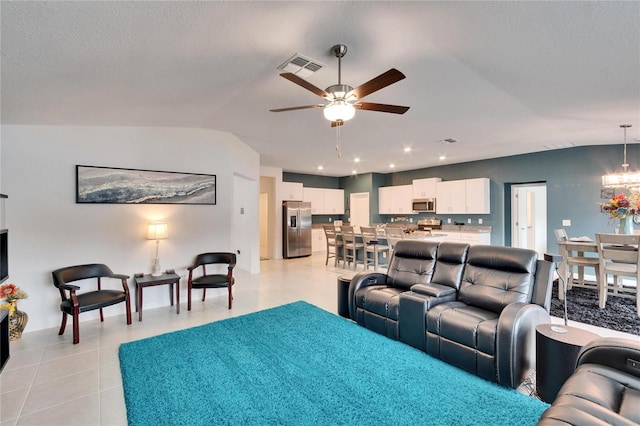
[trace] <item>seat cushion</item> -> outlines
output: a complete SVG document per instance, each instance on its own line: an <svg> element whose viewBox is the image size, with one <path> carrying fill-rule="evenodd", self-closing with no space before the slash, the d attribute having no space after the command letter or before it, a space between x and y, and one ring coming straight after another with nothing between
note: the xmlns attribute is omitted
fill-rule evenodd
<svg viewBox="0 0 640 426"><path fill-rule="evenodd" d="M390 318L394 320L398 320L399 301L397 296L406 290L391 287L375 286L361 288L356 294L356 305L360 308L378 315L385 318Z"/></svg>
<svg viewBox="0 0 640 426"><path fill-rule="evenodd" d="M126 300L126 295L124 291L112 290L101 290L99 291L94 291L77 294L78 303L80 312L90 311L122 302ZM60 304L60 310L68 314L73 314L73 305L71 299L68 299Z"/></svg>
<svg viewBox="0 0 640 426"><path fill-rule="evenodd" d="M470 306L461 307L448 309L442 312L439 319L441 337L468 347L480 350L486 354L493 355L495 351L495 339L497 327L498 315L493 312Z"/></svg>
<svg viewBox="0 0 640 426"><path fill-rule="evenodd" d="M226 274L213 274L199 277L192 280L192 288L218 288L227 287L227 278L228 278Z"/></svg>

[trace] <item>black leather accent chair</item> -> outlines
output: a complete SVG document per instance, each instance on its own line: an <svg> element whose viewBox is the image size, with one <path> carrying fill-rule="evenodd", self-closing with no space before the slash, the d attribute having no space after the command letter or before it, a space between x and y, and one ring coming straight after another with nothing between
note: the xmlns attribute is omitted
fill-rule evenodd
<svg viewBox="0 0 640 426"><path fill-rule="evenodd" d="M432 302L439 301L455 300L456 286L446 275L452 271L443 266L442 272L438 272L436 257L438 252L449 253L457 253L458 259L464 259L468 245L464 244L430 242L411 240L401 240L396 245L386 274L362 272L353 277L349 291L349 302L351 318L361 325L395 340L400 340L399 318L400 314L400 296L414 288L422 293L419 300L431 299ZM445 256L445 263L450 259Z"/></svg>
<svg viewBox="0 0 640 426"><path fill-rule="evenodd" d="M588 343L579 353L576 364L577 368L561 388L551 407L544 412L538 424L542 426L561 425L640 425L640 341L617 338L601 338Z"/></svg>
<svg viewBox="0 0 640 426"><path fill-rule="evenodd" d="M456 301L439 304L428 310L426 316L427 334L426 338L428 354L489 380L515 389L535 367L535 325L550 322L549 311L551 287L551 263L537 260L537 252L531 250L497 246L470 246L468 256Z"/></svg>
<svg viewBox="0 0 640 426"><path fill-rule="evenodd" d="M203 290L202 300L204 303L206 296L206 289L211 288L228 288L228 309L232 309L232 303L233 299L232 288L235 282L233 275L233 270L236 265L236 254L227 252L211 252L197 255L192 265L188 269L189 273L188 280L188 310L191 310L191 296L192 288ZM212 274L207 274L207 266L215 267L215 265L225 265L227 270L225 274L214 273ZM202 267L202 275L193 279L193 273L198 267Z"/></svg>
<svg viewBox="0 0 640 426"><path fill-rule="evenodd" d="M100 309L100 320L104 322L103 308L120 303L125 302L126 308L126 317L127 325L131 324L130 295L127 283L129 276L113 273L110 268L103 264L86 264L61 268L52 272L54 286L58 288L62 300L60 307L62 314L62 322L58 335L64 334L68 315L73 316L73 344L79 343L79 313ZM78 293L81 287L77 285L69 284L93 278L97 279L97 290ZM104 278L121 280L123 290L102 289L102 282Z"/></svg>

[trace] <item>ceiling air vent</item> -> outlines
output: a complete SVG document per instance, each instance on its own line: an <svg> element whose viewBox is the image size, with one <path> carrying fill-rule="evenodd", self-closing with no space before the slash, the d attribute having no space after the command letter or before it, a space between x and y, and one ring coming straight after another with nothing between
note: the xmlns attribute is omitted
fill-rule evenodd
<svg viewBox="0 0 640 426"><path fill-rule="evenodd" d="M277 68L286 72L292 73L302 78L307 78L324 67L324 65L319 62L307 57L298 54L295 54Z"/></svg>
<svg viewBox="0 0 640 426"><path fill-rule="evenodd" d="M450 144L457 143L458 141L458 140L451 138L445 138L447 139L442 139L435 142L437 143L441 143Z"/></svg>

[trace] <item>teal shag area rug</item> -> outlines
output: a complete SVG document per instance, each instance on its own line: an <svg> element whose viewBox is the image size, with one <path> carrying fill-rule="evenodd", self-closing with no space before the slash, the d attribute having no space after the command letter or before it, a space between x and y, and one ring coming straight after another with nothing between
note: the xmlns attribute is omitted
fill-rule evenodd
<svg viewBox="0 0 640 426"><path fill-rule="evenodd" d="M121 344L119 353L129 425L351 425L380 424L399 425L534 425L548 405L538 400L489 382L433 358L418 350L370 331L347 320L302 301L287 305L137 341Z"/></svg>

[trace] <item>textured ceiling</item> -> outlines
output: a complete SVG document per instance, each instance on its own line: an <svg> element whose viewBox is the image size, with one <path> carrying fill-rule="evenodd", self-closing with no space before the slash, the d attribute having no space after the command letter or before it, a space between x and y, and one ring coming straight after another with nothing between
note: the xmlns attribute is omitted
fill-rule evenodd
<svg viewBox="0 0 640 426"><path fill-rule="evenodd" d="M178 2L1 2L1 124L56 125L168 126L211 128L231 132L262 154L262 164L294 172L345 176L353 171L388 173L390 163L403 170L580 145L622 143L621 123L632 123L627 140L635 144L640 134L640 1L609 2ZM331 128L319 109L272 113L269 109L318 103L323 100L279 76L278 66L296 52L327 65L307 81L323 89L337 82L337 62L329 48L341 42L350 48L342 63L342 82L355 87L395 66L408 78L366 97L365 101L411 106L405 115L360 111L340 129L342 159L336 156L337 131ZM455 138L458 144L437 143L444 138Z"/></svg>

